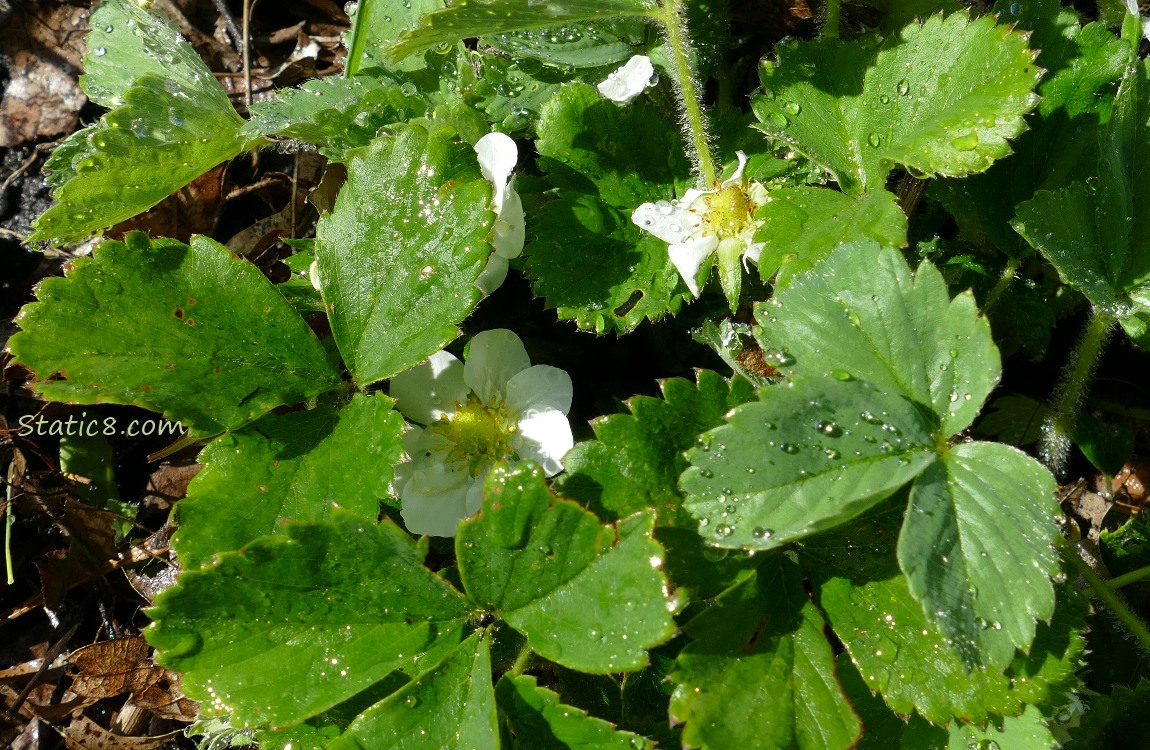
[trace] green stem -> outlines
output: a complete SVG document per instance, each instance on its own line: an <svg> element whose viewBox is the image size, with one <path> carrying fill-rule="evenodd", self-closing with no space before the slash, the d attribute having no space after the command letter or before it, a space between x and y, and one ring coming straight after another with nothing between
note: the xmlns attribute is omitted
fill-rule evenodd
<svg viewBox="0 0 1150 750"><path fill-rule="evenodd" d="M1010 287L1021 264L1020 259L1012 257L1008 262L1001 275L998 281L987 296L982 307L982 312L985 314L993 307L1004 292Z"/></svg>
<svg viewBox="0 0 1150 750"><path fill-rule="evenodd" d="M826 13L826 20L823 29L823 34L825 38L837 39L839 36L839 30L841 10L841 0L827 0Z"/></svg>
<svg viewBox="0 0 1150 750"><path fill-rule="evenodd" d="M1070 542L1060 537L1059 542L1064 557L1075 565L1082 577L1090 587L1094 596L1110 610L1128 629L1144 649L1150 652L1150 630L1127 606L1113 589L1095 573Z"/></svg>
<svg viewBox="0 0 1150 750"><path fill-rule="evenodd" d="M1113 578L1108 581L1109 587L1116 590L1125 586L1145 579L1150 578L1150 566L1146 566Z"/></svg>
<svg viewBox="0 0 1150 750"><path fill-rule="evenodd" d="M698 85L691 63L691 49L686 27L684 0L665 0L659 15L666 31L672 61L686 128L695 163L704 187L709 189L717 180L717 175L708 144L706 116L700 101Z"/></svg>
<svg viewBox="0 0 1150 750"><path fill-rule="evenodd" d="M12 486L10 482L6 485L5 542L5 555L7 582L9 586L13 585L15 581L13 563L11 552L11 531L15 521L12 500Z"/></svg>
<svg viewBox="0 0 1150 750"><path fill-rule="evenodd" d="M509 673L513 676L518 676L522 674L528 665L533 655L533 651L530 647L529 642L525 639L523 644L515 660Z"/></svg>
<svg viewBox="0 0 1150 750"><path fill-rule="evenodd" d="M1041 428L1043 433L1038 456L1053 473L1058 474L1064 470L1080 409L1105 344L1113 330L1115 322L1114 317L1094 306L1081 340L1064 369L1063 378L1055 392L1051 413Z"/></svg>

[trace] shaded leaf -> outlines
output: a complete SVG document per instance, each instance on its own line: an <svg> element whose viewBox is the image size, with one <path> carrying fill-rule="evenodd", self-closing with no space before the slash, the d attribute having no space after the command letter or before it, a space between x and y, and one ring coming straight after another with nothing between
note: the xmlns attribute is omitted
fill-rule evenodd
<svg viewBox="0 0 1150 750"><path fill-rule="evenodd" d="M308 411L268 416L238 432L218 438L204 449L198 458L205 468L188 487L188 497L178 504L179 529L172 542L185 569L205 565L216 552L239 549L257 537L283 532L282 521L320 521L330 516L333 503L356 515L372 519L379 513L380 498L387 497L394 467L403 451L400 439L405 424L386 396L356 394L348 404L322 406Z"/></svg>
<svg viewBox="0 0 1150 750"><path fill-rule="evenodd" d="M499 748L494 695L491 682L491 668L488 644L482 633L475 633L462 643L439 664L419 675L402 688L365 711L353 721L344 734L326 746L332 750L370 749L439 750L445 748L466 746L475 750L495 750Z"/></svg>
<svg viewBox="0 0 1150 750"><path fill-rule="evenodd" d="M480 605L500 614L507 623L527 636L532 649L541 656L582 672L633 671L647 665L647 649L666 641L675 630L665 589L667 581L659 569L664 552L651 536L655 519L652 512L635 514L613 526L602 526L596 517L572 502L558 498L549 491L540 469L497 467L486 482L483 508L477 516L461 523L456 545L460 575L469 596Z"/></svg>
<svg viewBox="0 0 1150 750"><path fill-rule="evenodd" d="M589 715L580 709L563 704L557 694L536 684L534 677L505 674L496 685L495 692L501 715L512 738L509 748L522 748L526 750L567 750L574 747L583 750L649 750L654 747L653 743L632 733L620 731L607 722Z"/></svg>
<svg viewBox="0 0 1150 750"><path fill-rule="evenodd" d="M495 215L488 209L492 187L481 175L472 148L454 140L452 130L440 126L431 131L411 124L397 136L377 139L367 151L354 155L348 165L349 180L339 194L333 211L321 219L317 228L316 254L323 295L338 347L357 384L365 385L395 374L437 352L458 335L457 324L469 314L482 295L474 285L492 248L486 240Z"/></svg>
<svg viewBox="0 0 1150 750"><path fill-rule="evenodd" d="M757 571L720 595L714 606L693 619L685 629L692 642L680 653L672 679L678 684L669 708L674 721L684 722L683 747L824 750L852 748L863 728L836 681L832 649L823 634L824 620L805 592L797 565L781 557L765 561Z"/></svg>
<svg viewBox="0 0 1150 750"><path fill-rule="evenodd" d="M161 413L202 435L239 427L280 405L300 403L334 387L340 379L315 336L260 271L210 239L195 236L189 246L167 239L150 240L141 233L131 233L122 242L106 241L88 258L77 259L66 277L46 279L39 285L39 301L23 308L20 331L8 343L16 359L40 375L36 388L46 399L83 404L102 402L138 405Z"/></svg>

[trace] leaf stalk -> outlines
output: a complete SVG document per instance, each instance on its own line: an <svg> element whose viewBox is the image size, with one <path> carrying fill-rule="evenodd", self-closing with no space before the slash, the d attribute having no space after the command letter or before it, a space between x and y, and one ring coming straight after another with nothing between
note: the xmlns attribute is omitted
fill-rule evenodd
<svg viewBox="0 0 1150 750"><path fill-rule="evenodd" d="M659 18L664 26L674 68L672 77L675 81L685 129L694 163L705 188L711 188L717 181L717 172L710 152L707 118L699 97L700 86L691 62L693 54L686 24L685 0L664 0Z"/></svg>
<svg viewBox="0 0 1150 750"><path fill-rule="evenodd" d="M841 0L827 0L826 11L826 18L823 29L823 34L825 38L836 39L839 37L839 31L841 11Z"/></svg>
<svg viewBox="0 0 1150 750"><path fill-rule="evenodd" d="M1089 585L1093 596L1106 606L1114 616L1125 625L1144 650L1150 652L1150 631L1138 616L1127 606L1118 593L1100 577L1082 557L1072 543L1059 536L1058 544L1065 558L1075 566L1085 582Z"/></svg>

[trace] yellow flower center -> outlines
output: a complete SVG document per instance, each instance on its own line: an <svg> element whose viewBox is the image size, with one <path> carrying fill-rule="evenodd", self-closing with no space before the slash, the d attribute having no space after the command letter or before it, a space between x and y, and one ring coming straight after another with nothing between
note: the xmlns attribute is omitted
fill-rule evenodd
<svg viewBox="0 0 1150 750"><path fill-rule="evenodd" d="M704 219L710 226L712 231L721 238L736 237L748 230L752 225L752 219L756 206L741 185L733 185L714 193L708 194L702 197L708 209Z"/></svg>
<svg viewBox="0 0 1150 750"><path fill-rule="evenodd" d="M517 421L507 410L504 403L493 398L490 403L482 403L472 394L465 405L457 402L454 416L442 415L436 423L430 425L430 429L444 436L451 443L451 450L446 459L447 463L462 462L466 463L472 476L478 476L482 466L511 455L511 440L517 429Z"/></svg>

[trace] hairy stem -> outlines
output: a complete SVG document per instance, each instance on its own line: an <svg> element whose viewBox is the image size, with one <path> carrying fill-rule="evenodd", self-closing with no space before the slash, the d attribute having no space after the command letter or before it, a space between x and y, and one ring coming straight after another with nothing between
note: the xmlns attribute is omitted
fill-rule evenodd
<svg viewBox="0 0 1150 750"><path fill-rule="evenodd" d="M1096 574L1090 566L1079 554L1072 543L1060 537L1059 544L1065 558L1073 564L1090 587L1092 595L1108 608L1111 613L1121 621L1144 649L1150 652L1150 631L1138 616L1134 614L1110 585Z"/></svg>
<svg viewBox="0 0 1150 750"><path fill-rule="evenodd" d="M685 126L695 165L704 187L710 188L718 179L708 143L707 119L699 97L699 86L691 62L692 55L686 25L684 0L665 0L661 10L660 19L664 26L674 68L673 75L676 83Z"/></svg>
<svg viewBox="0 0 1150 750"><path fill-rule="evenodd" d="M509 672L513 676L519 676L524 672L530 662L533 652L526 638Z"/></svg>
<svg viewBox="0 0 1150 750"><path fill-rule="evenodd" d="M839 37L839 30L841 10L841 0L827 0L826 13L826 18L823 30L824 37L835 39Z"/></svg>
<svg viewBox="0 0 1150 750"><path fill-rule="evenodd" d="M1054 395L1051 413L1043 425L1039 456L1043 463L1056 475L1064 471L1079 412L1104 346L1114 328L1115 320L1111 315L1095 307L1087 324L1081 340L1064 369L1063 377Z"/></svg>
<svg viewBox="0 0 1150 750"><path fill-rule="evenodd" d="M1109 587L1115 590L1136 582L1150 578L1150 566L1146 566L1115 577L1110 579L1107 583Z"/></svg>
<svg viewBox="0 0 1150 750"><path fill-rule="evenodd" d="M999 280L991 290L984 301L981 311L985 314L994 306L1005 291L1010 287L1022 262L1017 258L1011 257L1003 270Z"/></svg>

